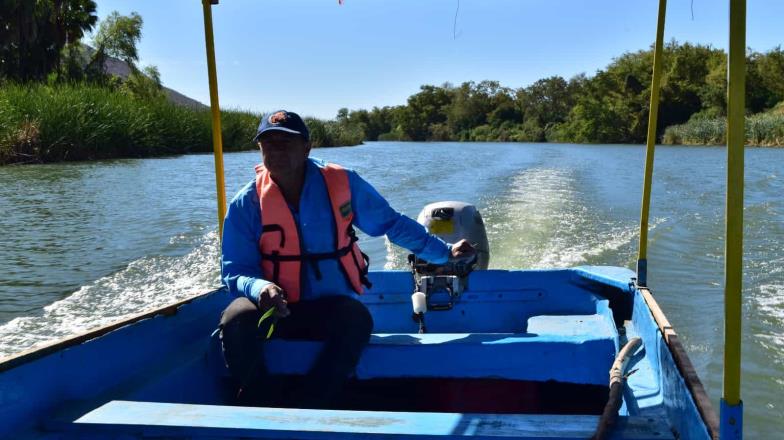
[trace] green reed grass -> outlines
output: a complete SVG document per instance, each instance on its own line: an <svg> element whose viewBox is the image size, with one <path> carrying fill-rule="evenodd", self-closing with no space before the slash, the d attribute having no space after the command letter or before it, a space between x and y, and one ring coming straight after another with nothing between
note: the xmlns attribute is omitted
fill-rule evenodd
<svg viewBox="0 0 784 440"><path fill-rule="evenodd" d="M140 99L122 92L103 87L81 84L73 85L5 84L0 87L0 164L19 162L49 162L130 157L144 157L212 151L210 114L208 109L194 109L175 105L164 98ZM251 112L227 110L221 113L224 150L231 151L255 148L251 141L260 116Z"/></svg>
<svg viewBox="0 0 784 440"><path fill-rule="evenodd" d="M665 131L663 138L663 143L668 144L702 145L725 145L726 120L722 118L693 119L684 124L668 127ZM784 112L779 111L777 106L773 111L747 116L745 126L746 144L756 146L784 146Z"/></svg>

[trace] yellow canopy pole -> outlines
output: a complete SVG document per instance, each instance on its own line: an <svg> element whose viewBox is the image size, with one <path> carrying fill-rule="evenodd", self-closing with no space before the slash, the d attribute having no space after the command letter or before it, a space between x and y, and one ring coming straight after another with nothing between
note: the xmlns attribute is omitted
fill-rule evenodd
<svg viewBox="0 0 784 440"><path fill-rule="evenodd" d="M725 311L724 334L725 340L724 357L723 397L721 402L720 435L722 439L742 438L742 403L740 397L742 297L743 253L743 199L744 177L745 112L746 0L730 0L730 23L728 73L727 164L726 225L725 250Z"/></svg>
<svg viewBox="0 0 784 440"><path fill-rule="evenodd" d="M214 157L218 210L218 223L219 237L222 237L223 222L226 210L226 204L221 130L220 111L218 95L216 66L214 52L214 45L211 8L212 4L218 4L218 0L202 0L203 8L205 34L208 70L212 124L212 130Z"/></svg>
<svg viewBox="0 0 784 440"><path fill-rule="evenodd" d="M650 202L656 138L662 64L663 42L666 11L666 0L660 0L658 9L657 30L654 51L653 67L647 135L647 142L640 221L639 249L637 265L637 285L642 286L647 286L647 246Z"/></svg>

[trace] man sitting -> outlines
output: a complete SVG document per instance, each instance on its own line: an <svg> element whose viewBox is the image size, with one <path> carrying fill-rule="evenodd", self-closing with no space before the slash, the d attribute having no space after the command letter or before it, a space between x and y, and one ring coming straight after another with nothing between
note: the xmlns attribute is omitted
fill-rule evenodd
<svg viewBox="0 0 784 440"><path fill-rule="evenodd" d="M254 140L261 148L263 164L256 167L256 178L239 191L230 204L224 223L222 247L222 278L229 291L237 297L223 312L220 323L220 333L225 361L236 383L238 403L253 404L269 385L269 379L257 341L269 337L324 340L324 347L302 387L289 403L302 407L324 407L332 404L355 367L372 331L373 321L368 309L356 298L370 283L367 278L368 258L358 247L353 226L372 236L386 235L390 241L408 249L429 262L444 263L451 256L458 258L475 252L465 239L451 246L426 232L423 226L393 210L385 199L369 184L353 171L309 157L311 147L308 128L296 112L278 111L262 118Z"/></svg>

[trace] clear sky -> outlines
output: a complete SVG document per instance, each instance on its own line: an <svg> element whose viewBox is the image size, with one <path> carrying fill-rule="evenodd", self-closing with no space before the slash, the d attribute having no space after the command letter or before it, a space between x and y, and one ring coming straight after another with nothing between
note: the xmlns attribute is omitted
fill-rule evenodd
<svg viewBox="0 0 784 440"><path fill-rule="evenodd" d="M423 84L460 83L464 81L497 80L504 86L516 88L555 74L567 77L583 72L590 75L624 52L648 48L654 41L658 0L459 0L441 0L346 0L342 7L334 0L222 0L213 10L221 106L261 111L283 108L312 116L332 118L340 107L354 109L401 104ZM136 10L144 19L143 37L139 47L142 66L152 64L159 68L164 84L205 103L209 102L201 0L97 0L99 17L103 18L115 9L124 15ZM728 0L669 0L665 38L727 48L728 35ZM762 52L784 43L784 0L748 0L747 46Z"/></svg>

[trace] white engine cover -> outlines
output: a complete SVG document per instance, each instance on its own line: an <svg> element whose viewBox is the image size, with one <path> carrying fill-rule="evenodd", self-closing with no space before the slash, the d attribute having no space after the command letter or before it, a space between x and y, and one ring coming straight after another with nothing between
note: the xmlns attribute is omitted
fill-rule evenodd
<svg viewBox="0 0 784 440"><path fill-rule="evenodd" d="M475 206L467 203L454 201L443 201L426 205L419 214L417 221L424 226L431 233L441 238L448 243L455 243L461 239L465 239L474 244L477 250L477 269L487 269L489 262L489 246L485 227L481 216Z"/></svg>

